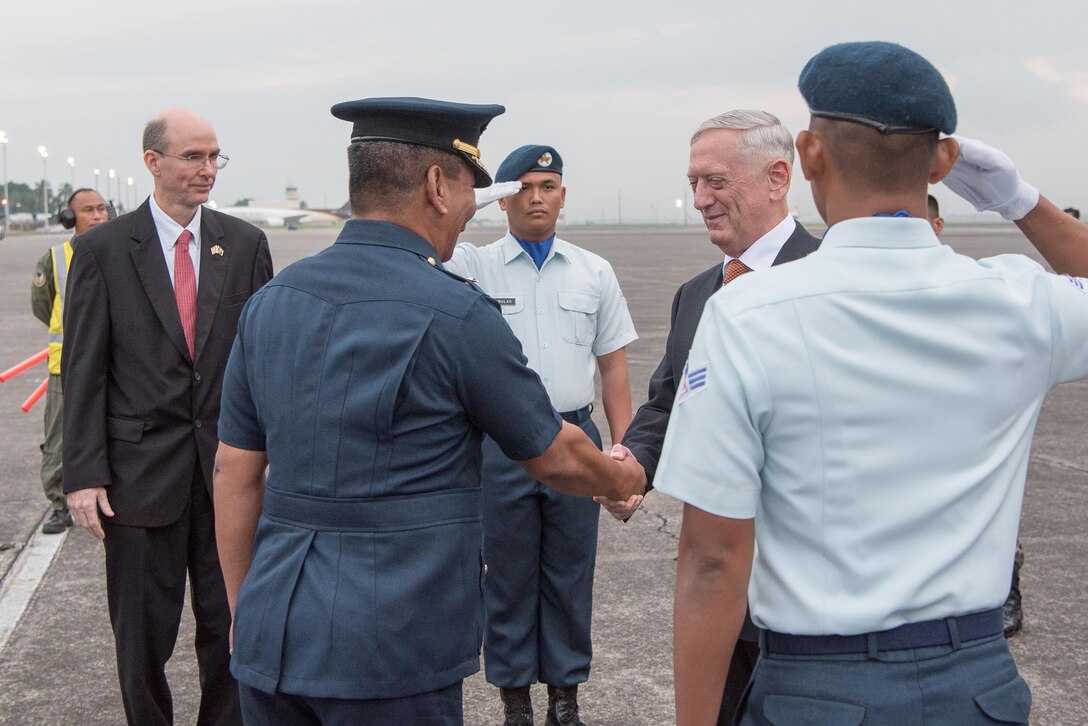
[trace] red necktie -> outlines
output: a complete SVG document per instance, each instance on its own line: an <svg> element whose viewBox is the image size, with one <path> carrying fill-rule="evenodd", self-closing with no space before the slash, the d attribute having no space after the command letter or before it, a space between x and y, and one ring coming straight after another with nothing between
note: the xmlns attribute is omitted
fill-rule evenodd
<svg viewBox="0 0 1088 726"><path fill-rule="evenodd" d="M737 259L730 259L727 264L722 286L727 285L738 277L744 274L753 271L748 267L744 263Z"/></svg>
<svg viewBox="0 0 1088 726"><path fill-rule="evenodd" d="M175 294L179 313L186 341L191 357L195 359L196 294L196 283L194 267L188 251L190 241L194 235L188 230L183 230L177 241L175 248L174 270Z"/></svg>

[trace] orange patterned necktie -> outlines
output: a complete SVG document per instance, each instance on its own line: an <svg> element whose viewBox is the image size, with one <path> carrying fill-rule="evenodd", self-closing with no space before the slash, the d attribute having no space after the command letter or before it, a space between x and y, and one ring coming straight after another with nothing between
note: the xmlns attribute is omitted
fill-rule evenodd
<svg viewBox="0 0 1088 726"><path fill-rule="evenodd" d="M730 259L727 264L725 273L722 285L725 286L743 274L753 271L748 267L744 263L737 259Z"/></svg>
<svg viewBox="0 0 1088 726"><path fill-rule="evenodd" d="M191 357L195 359L196 290L195 270L189 252L189 245L193 235L189 230L183 230L177 241L175 248L174 273L175 279L175 294L185 338Z"/></svg>

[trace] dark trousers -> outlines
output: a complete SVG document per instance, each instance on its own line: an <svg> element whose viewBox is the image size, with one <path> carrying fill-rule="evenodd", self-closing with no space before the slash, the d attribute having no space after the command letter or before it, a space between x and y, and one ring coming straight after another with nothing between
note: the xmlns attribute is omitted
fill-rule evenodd
<svg viewBox="0 0 1088 726"><path fill-rule="evenodd" d="M109 612L114 634L122 699L129 724L156 726L173 723L172 696L163 670L176 644L188 573L191 585L191 601L196 623L195 647L202 690L197 725L241 724L236 683L229 670L229 610L216 547L212 503L199 469L192 482L190 503L178 521L163 527L147 528L116 525L103 516Z"/></svg>
<svg viewBox="0 0 1088 726"><path fill-rule="evenodd" d="M1002 634L952 646L948 645L877 652L873 659L863 655L809 656L770 654L760 657L737 722L743 726L770 726L774 724L807 724L813 726L841 726L845 724L894 724L898 726L981 726L994 723L1027 724L1031 699L1027 684L1020 678Z"/></svg>
<svg viewBox="0 0 1088 726"><path fill-rule="evenodd" d="M67 508L62 482L62 454L63 432L62 421L63 399L62 379L60 375L51 374L45 398L44 419L44 441L42 447L42 456L41 477L44 493L54 510L63 510Z"/></svg>
<svg viewBox="0 0 1088 726"><path fill-rule="evenodd" d="M307 697L281 693L270 694L239 683L242 710L246 726L463 726L462 681L446 688L402 698L359 700Z"/></svg>
<svg viewBox="0 0 1088 726"><path fill-rule="evenodd" d="M501 688L521 687L538 681L560 687L574 686L588 679L592 652L591 633L593 581L600 507L588 497L576 497L557 492L531 478L518 464L506 458L492 439L484 439L482 515L485 559L488 569L484 580L485 632L483 643L486 681ZM600 434L585 410L584 416L570 416L600 447Z"/></svg>
<svg viewBox="0 0 1088 726"><path fill-rule="evenodd" d="M722 703L717 722L718 726L732 726L744 693L751 678L760 654L759 643L739 639L735 646L727 674L724 689Z"/></svg>

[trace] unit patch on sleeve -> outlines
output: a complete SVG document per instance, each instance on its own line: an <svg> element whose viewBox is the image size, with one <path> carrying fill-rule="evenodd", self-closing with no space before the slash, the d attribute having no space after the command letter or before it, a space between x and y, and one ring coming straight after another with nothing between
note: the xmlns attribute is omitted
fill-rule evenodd
<svg viewBox="0 0 1088 726"><path fill-rule="evenodd" d="M709 362L693 363L689 360L684 367L676 399L676 404L681 404L698 393L707 389L709 382Z"/></svg>
<svg viewBox="0 0 1088 726"><path fill-rule="evenodd" d="M1066 274L1061 276L1064 277L1068 283L1081 290L1081 291L1085 291L1088 284L1088 279L1073 276Z"/></svg>

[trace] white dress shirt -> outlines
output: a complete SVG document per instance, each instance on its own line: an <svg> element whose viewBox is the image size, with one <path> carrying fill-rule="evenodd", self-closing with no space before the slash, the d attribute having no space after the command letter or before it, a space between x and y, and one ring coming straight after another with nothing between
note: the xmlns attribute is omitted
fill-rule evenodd
<svg viewBox="0 0 1088 726"><path fill-rule="evenodd" d="M941 245L925 219L868 218L843 221L828 229L819 250L801 260L764 271L755 285L747 274L716 293L707 304L676 399L655 484L658 489L717 516L755 520L757 547L749 593L753 621L761 627L796 634L857 634L998 607L1006 598L1033 430L1046 394L1056 384L1088 376L1088 297L1082 280L1050 274L1024 256L1008 255L976 261Z"/></svg>
<svg viewBox="0 0 1088 726"><path fill-rule="evenodd" d="M788 214L781 222L757 240L738 258L726 257L723 263L723 280L725 275L725 269L730 259L738 259L752 271L763 270L771 267L786 242L796 229L796 220Z"/></svg>
<svg viewBox="0 0 1088 726"><path fill-rule="evenodd" d="M196 286L199 290L200 260L200 229L202 206L198 206L192 220L184 228L170 217L160 208L153 194L149 198L150 208L168 269L171 285L174 286L174 270L175 250L177 241L184 229L188 229L193 236L189 244L189 255L193 262Z"/></svg>

